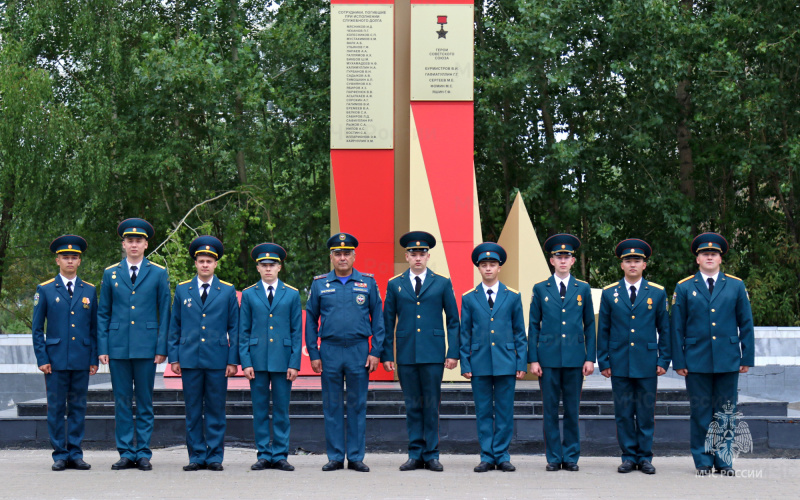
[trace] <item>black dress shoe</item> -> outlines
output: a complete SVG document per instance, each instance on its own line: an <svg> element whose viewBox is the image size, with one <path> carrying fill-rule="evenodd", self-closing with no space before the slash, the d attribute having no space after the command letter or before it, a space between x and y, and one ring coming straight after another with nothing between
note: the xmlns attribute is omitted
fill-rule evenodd
<svg viewBox="0 0 800 500"><path fill-rule="evenodd" d="M66 466L66 461L64 460L56 460L50 468L54 471L61 471L65 470Z"/></svg>
<svg viewBox="0 0 800 500"><path fill-rule="evenodd" d="M723 468L718 468L715 470L715 474L716 473L727 476L735 476L735 470L731 467L721 467Z"/></svg>
<svg viewBox="0 0 800 500"><path fill-rule="evenodd" d="M272 464L272 468L277 470L286 471L294 471L295 467L289 463L286 459L282 459L277 461Z"/></svg>
<svg viewBox="0 0 800 500"><path fill-rule="evenodd" d="M343 463L338 461L332 460L331 460L322 467L322 471L331 471L343 469L344 467Z"/></svg>
<svg viewBox="0 0 800 500"><path fill-rule="evenodd" d="M561 464L559 463L547 463L546 467L546 471L559 471L561 468Z"/></svg>
<svg viewBox="0 0 800 500"><path fill-rule="evenodd" d="M207 468L205 466L197 463L191 462L187 465L183 466L183 470L189 472Z"/></svg>
<svg viewBox="0 0 800 500"><path fill-rule="evenodd" d="M399 467L399 471L409 471L424 468L426 464L422 460L414 459L409 459Z"/></svg>
<svg viewBox="0 0 800 500"><path fill-rule="evenodd" d="M568 471L574 472L579 471L579 467L577 463L573 462L568 462L570 463L564 463L562 467L564 469Z"/></svg>
<svg viewBox="0 0 800 500"><path fill-rule="evenodd" d="M369 472L370 470L368 466L362 461L352 461L348 460L348 469L354 470L358 472Z"/></svg>
<svg viewBox="0 0 800 500"><path fill-rule="evenodd" d="M497 468L503 472L512 472L516 471L516 467L509 461L505 461L498 464Z"/></svg>
<svg viewBox="0 0 800 500"><path fill-rule="evenodd" d="M111 467L112 470L121 470L134 468L136 467L136 463L128 458L122 457L115 463Z"/></svg>
<svg viewBox="0 0 800 500"><path fill-rule="evenodd" d="M649 461L645 461L639 464L639 468L643 473L651 475L656 473L656 469Z"/></svg>
<svg viewBox="0 0 800 500"><path fill-rule="evenodd" d="M250 466L251 470L263 470L267 469L271 467L269 461L265 459L258 459L255 463Z"/></svg>
<svg viewBox="0 0 800 500"><path fill-rule="evenodd" d="M77 459L67 460L67 468L79 470L87 470L91 469L91 465L86 462L81 458L75 458Z"/></svg>
<svg viewBox="0 0 800 500"><path fill-rule="evenodd" d="M621 473L629 473L635 470L636 470L637 466L633 461L629 460L625 460L618 468L618 472Z"/></svg>
<svg viewBox="0 0 800 500"><path fill-rule="evenodd" d="M443 466L438 459L431 459L426 462L425 461L424 467L429 470L436 472L441 472L444 470Z"/></svg>
<svg viewBox="0 0 800 500"><path fill-rule="evenodd" d="M710 475L711 473L711 467L698 467L696 470L696 475L699 476L703 476Z"/></svg>
<svg viewBox="0 0 800 500"><path fill-rule="evenodd" d="M148 471L152 470L152 466L149 459L144 457L137 460L136 463L137 468L142 471Z"/></svg>
<svg viewBox="0 0 800 500"><path fill-rule="evenodd" d="M220 472L218 471L223 471L224 469L223 465L219 462L215 462L207 465L207 469L211 471Z"/></svg>
<svg viewBox="0 0 800 500"><path fill-rule="evenodd" d="M495 468L494 464L490 464L487 462L481 461L478 466L474 467L474 472L481 473L489 471L494 469Z"/></svg>

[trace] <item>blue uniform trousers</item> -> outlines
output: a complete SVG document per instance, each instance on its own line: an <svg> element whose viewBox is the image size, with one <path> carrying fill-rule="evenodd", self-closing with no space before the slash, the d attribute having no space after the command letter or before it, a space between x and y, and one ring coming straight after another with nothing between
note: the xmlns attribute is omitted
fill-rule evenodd
<svg viewBox="0 0 800 500"><path fill-rule="evenodd" d="M287 371L277 372L255 371L255 378L250 383L254 417L254 431L257 450L257 458L266 460L272 463L288 458L289 450L290 424L289 410L292 382L286 379ZM269 415L270 403L270 395L272 399L272 443L270 443L270 419Z"/></svg>
<svg viewBox="0 0 800 500"><path fill-rule="evenodd" d="M426 461L439 458L439 408L441 401L441 386L444 368L444 363L422 363L420 364L398 364L398 376L405 399L407 428L409 439L408 455L410 459Z"/></svg>
<svg viewBox="0 0 800 500"><path fill-rule="evenodd" d="M345 345L323 341L319 351L322 365L321 383L328 459L343 462L346 454L348 460L352 462L363 460L365 453L366 429L366 406L369 378L368 370L365 366L369 349L368 341L364 340ZM345 378L347 386L347 409L346 438L345 442L344 403L344 390Z"/></svg>
<svg viewBox="0 0 800 500"><path fill-rule="evenodd" d="M723 460L719 453L705 452L706 437L715 413L724 411L723 405L730 403L736 408L739 376L739 372L707 373L690 372L686 375L686 386L690 401L691 416L690 421L690 447L696 468L713 466L719 469L725 467L731 467L732 463Z"/></svg>
<svg viewBox="0 0 800 500"><path fill-rule="evenodd" d="M654 418L657 384L657 376L642 378L617 377L612 375L611 380L614 403L617 437L622 453L621 458L623 462L628 460L638 464L652 461L652 447L655 423Z"/></svg>
<svg viewBox="0 0 800 500"><path fill-rule="evenodd" d="M514 427L514 402L516 379L514 375L493 376L473 376L471 381L475 406L478 436L481 450L481 461L494 465L511 460L508 450L512 438Z"/></svg>
<svg viewBox="0 0 800 500"><path fill-rule="evenodd" d="M153 401L153 391L156 368L153 358L135 359L112 359L110 361L111 382L115 400L115 435L117 448L121 457L135 461L141 458L151 459L150 441L154 424ZM136 419L134 428L133 413L133 401L134 395L136 402Z"/></svg>
<svg viewBox="0 0 800 500"><path fill-rule="evenodd" d="M226 411L227 379L225 375L225 369L189 369L183 368L181 374L185 404L186 422L186 436L187 448L190 462L202 465L213 463L222 463L224 454L224 440L226 425Z"/></svg>
<svg viewBox="0 0 800 500"><path fill-rule="evenodd" d="M89 378L89 369L85 370L55 370L49 374L45 374L45 380L47 395L47 423L51 444L54 450L52 454L54 460L72 460L84 458L81 445L85 429L85 419ZM65 414L67 419L65 424Z"/></svg>
<svg viewBox="0 0 800 500"><path fill-rule="evenodd" d="M547 463L557 464L562 463L578 463L580 453L579 407L583 376L581 367L558 368L542 367L543 373L539 380L543 402L543 422ZM564 412L563 417L563 440L559 425L559 403L563 399Z"/></svg>

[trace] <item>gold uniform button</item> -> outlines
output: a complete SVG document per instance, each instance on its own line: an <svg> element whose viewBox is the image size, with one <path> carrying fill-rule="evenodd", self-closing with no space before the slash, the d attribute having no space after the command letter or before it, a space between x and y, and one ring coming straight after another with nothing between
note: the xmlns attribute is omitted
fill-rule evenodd
<svg viewBox="0 0 800 500"><path fill-rule="evenodd" d="M419 315L417 315L417 318L419 319L422 317Z"/></svg>
<svg viewBox="0 0 800 500"><path fill-rule="evenodd" d="M418 329L417 328L417 332L420 332L422 330Z"/></svg>
<svg viewBox="0 0 800 500"><path fill-rule="evenodd" d="M635 315L631 317L633 318L631 319L635 319Z"/></svg>
<svg viewBox="0 0 800 500"><path fill-rule="evenodd" d="M565 325L566 324L565 321L562 321L562 325Z"/></svg>
<svg viewBox="0 0 800 500"><path fill-rule="evenodd" d="M492 346L495 346L495 344L493 341Z"/></svg>
<svg viewBox="0 0 800 500"><path fill-rule="evenodd" d="M76 326L73 324L70 326L74 328Z"/></svg>
<svg viewBox="0 0 800 500"><path fill-rule="evenodd" d="M132 326L134 324L136 323L133 321L131 321Z"/></svg>
<svg viewBox="0 0 800 500"><path fill-rule="evenodd" d="M273 317L273 314L270 314L269 316L270 318Z"/></svg>
<svg viewBox="0 0 800 500"><path fill-rule="evenodd" d="M565 312L567 311L564 309L562 309L562 313Z"/></svg>
<svg viewBox="0 0 800 500"><path fill-rule="evenodd" d="M270 342L273 342L273 340L271 337Z"/></svg>
<svg viewBox="0 0 800 500"><path fill-rule="evenodd" d="M134 296L136 292L134 291L132 291L132 293Z"/></svg>
<svg viewBox="0 0 800 500"><path fill-rule="evenodd" d="M207 328L204 326L202 326L202 329L204 330Z"/></svg>
<svg viewBox="0 0 800 500"><path fill-rule="evenodd" d="M270 326L271 331L273 328L273 326Z"/></svg>
<svg viewBox="0 0 800 500"><path fill-rule="evenodd" d="M714 311L715 313L715 309L711 309L712 314Z"/></svg>
<svg viewBox="0 0 800 500"><path fill-rule="evenodd" d="M565 334L561 334L563 335L561 336L565 338L567 336Z"/></svg>
<svg viewBox="0 0 800 500"><path fill-rule="evenodd" d="M716 325L715 321L713 324L712 322L712 326L716 326Z"/></svg>
<svg viewBox="0 0 800 500"><path fill-rule="evenodd" d="M712 336L712 339L715 340L716 340L716 336Z"/></svg>
<svg viewBox="0 0 800 500"><path fill-rule="evenodd" d="M494 321L494 318L491 318L490 321Z"/></svg>
<svg viewBox="0 0 800 500"><path fill-rule="evenodd" d="M634 343L633 342L629 345L634 346Z"/></svg>
<svg viewBox="0 0 800 500"><path fill-rule="evenodd" d="M420 302L415 303L419 306L420 304Z"/></svg>
<svg viewBox="0 0 800 500"><path fill-rule="evenodd" d="M493 330L491 330L491 333L495 333L495 331Z"/></svg>
<svg viewBox="0 0 800 500"><path fill-rule="evenodd" d="M131 306L131 309L135 309L135 306Z"/></svg>
<svg viewBox="0 0 800 500"><path fill-rule="evenodd" d="M76 313L73 311L71 311L71 314L73 315Z"/></svg>
<svg viewBox="0 0 800 500"><path fill-rule="evenodd" d="M203 338L200 340L203 342L205 342L205 339Z"/></svg>
<svg viewBox="0 0 800 500"><path fill-rule="evenodd" d="M202 317L206 317L206 315L207 314L203 313Z"/></svg>
<svg viewBox="0 0 800 500"><path fill-rule="evenodd" d="M635 329L631 329L631 333L635 333Z"/></svg>
<svg viewBox="0 0 800 500"><path fill-rule="evenodd" d="M72 337L72 340L76 340L76 337Z"/></svg>

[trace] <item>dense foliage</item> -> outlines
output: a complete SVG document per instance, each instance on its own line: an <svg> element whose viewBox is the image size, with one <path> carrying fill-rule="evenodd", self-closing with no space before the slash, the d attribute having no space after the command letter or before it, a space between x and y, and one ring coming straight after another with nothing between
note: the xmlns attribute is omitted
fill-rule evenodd
<svg viewBox="0 0 800 500"><path fill-rule="evenodd" d="M0 331L27 331L34 287L56 271L46 245L55 236L69 232L83 235L91 244L80 273L87 281L98 281L103 268L121 257L115 225L126 217L145 217L158 232L150 243L151 260L169 266L173 285L193 275L186 248L197 233L218 235L227 247L217 273L241 289L258 279L248 251L259 241L278 241L290 252L282 277L301 289L328 266L323 243L329 232L329 2L322 0L45 0L0 2ZM475 3L475 161L485 239L498 237L516 192L521 191L541 241L554 232L571 231L585 243L576 273L599 287L621 276L612 248L624 237L643 237L655 247L647 276L669 288L696 268L687 246L696 232L713 229L726 235L734 248L724 260L725 270L747 280L757 324L800 325L800 82L800 9L796 2L645 0L641 2L582 0L489 0Z"/></svg>

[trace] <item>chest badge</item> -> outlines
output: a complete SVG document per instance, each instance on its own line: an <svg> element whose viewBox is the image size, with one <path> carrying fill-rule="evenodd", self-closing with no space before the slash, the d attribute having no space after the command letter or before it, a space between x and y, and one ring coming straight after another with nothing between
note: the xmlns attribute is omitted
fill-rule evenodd
<svg viewBox="0 0 800 500"><path fill-rule="evenodd" d="M648 309L652 309L652 302L653 304L652 298L649 298L647 299Z"/></svg>
<svg viewBox="0 0 800 500"><path fill-rule="evenodd" d="M330 287L330 283L326 283L326 288L329 288Z"/></svg>
<svg viewBox="0 0 800 500"><path fill-rule="evenodd" d="M366 299L365 295L361 294L358 294L356 297L356 301L358 305L362 305L365 303Z"/></svg>
<svg viewBox="0 0 800 500"><path fill-rule="evenodd" d="M545 297L545 302L548 302L549 298L550 297Z"/></svg>
<svg viewBox="0 0 800 500"><path fill-rule="evenodd" d="M579 295L577 295L577 302L579 307L582 306L582 297L579 293Z"/></svg>
<svg viewBox="0 0 800 500"><path fill-rule="evenodd" d="M694 296L698 295L697 294L696 291L693 291L692 294Z"/></svg>
<svg viewBox="0 0 800 500"><path fill-rule="evenodd" d="M57 296L55 302L58 303L60 302L60 298L58 297Z"/></svg>
<svg viewBox="0 0 800 500"><path fill-rule="evenodd" d="M114 285L116 287L118 287L118 282L115 282Z"/></svg>
<svg viewBox="0 0 800 500"><path fill-rule="evenodd" d="M90 307L90 300L88 297L84 297L82 300L83 308L85 309L89 309Z"/></svg>
<svg viewBox="0 0 800 500"><path fill-rule="evenodd" d="M618 298L615 298L614 301L614 303L617 303L618 302Z"/></svg>

